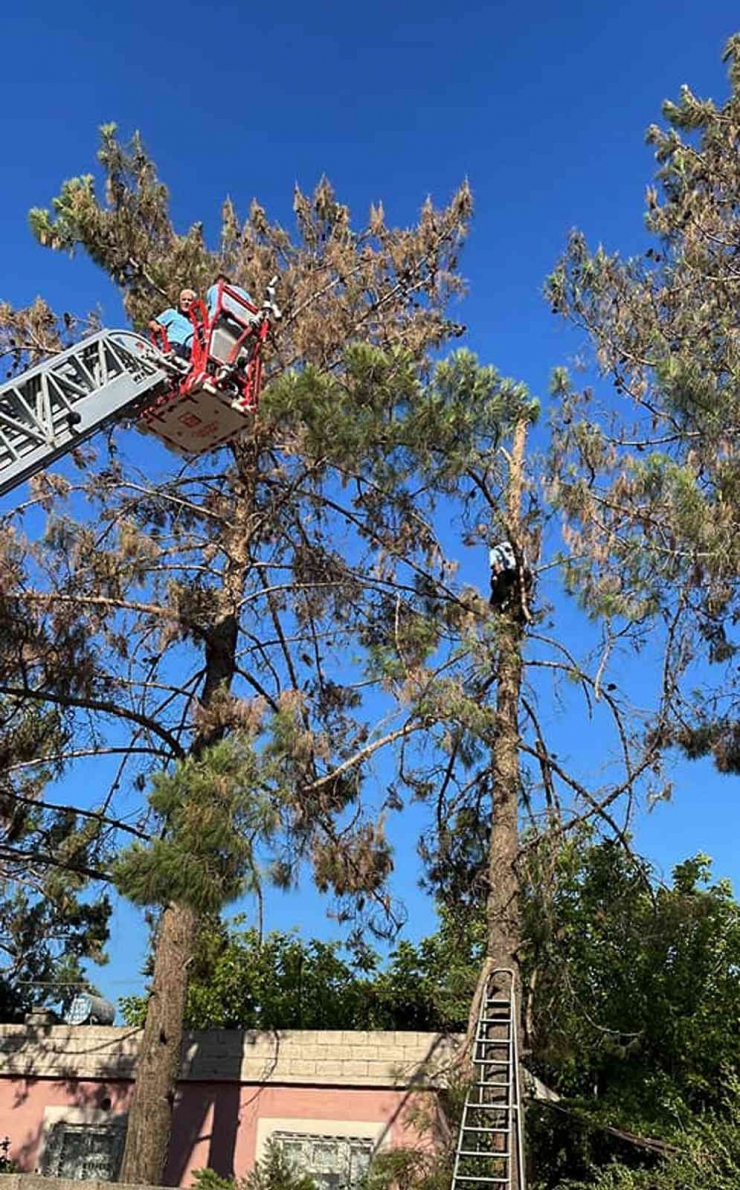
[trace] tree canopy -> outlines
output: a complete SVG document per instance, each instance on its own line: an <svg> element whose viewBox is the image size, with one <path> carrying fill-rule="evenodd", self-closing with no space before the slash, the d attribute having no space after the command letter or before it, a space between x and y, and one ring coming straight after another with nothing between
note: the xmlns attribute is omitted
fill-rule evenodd
<svg viewBox="0 0 740 1190"><path fill-rule="evenodd" d="M100 822L81 819L74 809L46 801L46 786L61 769L55 756L67 741L57 711L32 706L24 709L9 699L0 699L0 1020L16 1020L37 1003L52 1001L65 1005L85 981L81 959L103 963L111 908L108 893L88 888L93 865L90 853ZM39 756L50 756L48 764L39 764Z"/></svg>
<svg viewBox="0 0 740 1190"><path fill-rule="evenodd" d="M557 373L554 389L561 408L556 419L552 495L566 519L571 555L571 587L586 606L613 619L665 624L668 656L663 683L664 704L671 707L660 728L661 743L679 745L690 756L711 754L721 772L740 772L733 658L737 654L738 584L738 278L736 252L739 225L736 141L740 124L740 38L735 34L724 48L731 92L723 104L697 97L688 86L663 106L664 124L650 126L647 136L658 165L655 183L648 188L645 221L652 243L640 257L624 257L601 246L593 250L577 230L547 284L552 307L583 332L599 378L610 382L610 396L601 383L579 391L567 374ZM705 660L714 668L709 682L698 664Z"/></svg>
<svg viewBox="0 0 740 1190"><path fill-rule="evenodd" d="M658 245L637 261L590 249L577 232L547 285L552 307L586 331L600 375L614 381L614 396L602 404L561 370L554 377L547 476L530 443L540 403L464 349L442 356L460 332L453 304L464 288L458 261L473 207L467 184L443 208L426 201L412 227L391 227L380 204L358 226L326 180L294 198L294 230L272 222L256 200L245 219L226 201L217 244L208 246L200 223L180 234L170 216L169 195L138 135L124 145L111 124L102 127L97 172L65 182L50 208L31 211L31 230L47 248L87 255L119 286L129 318L139 329L186 284L202 289L220 269L257 295L277 273L286 319L269 344L263 405L240 440L206 457L177 463L153 446L133 453L113 435L77 452L61 474L43 474L0 528L0 735L10 776L0 788L1 857L10 902L25 879L16 933L39 912L45 939L64 937L77 955L99 951L108 907L83 882L112 883L157 916L151 988L124 1171L126 1178L157 1183L163 1166L183 1018L230 1021L304 1012L286 990L297 977L329 981L335 998L384 1019L461 1024L462 1007L495 967L514 968L524 1007L521 1029L536 1068L596 1117L616 1111L627 1128L718 1105L718 1055L736 1052L723 1026L731 1017L737 937L734 901L724 885L703 889L704 860L688 861L664 890L632 852L628 826L640 793L666 793L662 753L677 743L693 756L711 751L722 771L737 772L736 647L737 162L740 80L737 37L727 48L732 93L722 108L685 92L650 136L660 165L647 216ZM308 879L332 897L339 921L353 925L358 962L346 968L334 948L299 949L291 939L222 938L214 917L240 894ZM429 810L421 847L428 885L444 909L439 937L417 948L400 944L389 967L371 975L363 931L392 937L404 918L391 893L392 854L385 823L412 799ZM89 326L38 301L24 311L0 306L0 344L13 370L37 360ZM604 742L604 764L591 774L551 744L547 713L577 700ZM112 764L103 794L63 809L45 801L45 783L108 757ZM559 569L589 619L577 648L562 637L544 576ZM489 602L484 549L507 541L516 571L508 601ZM634 708L618 662L626 648L640 649L652 676ZM264 984L251 1001L229 958L252 961ZM483 582L460 577L464 548L477 548ZM209 976L187 983L199 945L214 959ZM591 822L613 839L585 849L579 832ZM555 519L564 519L566 554L552 538ZM372 765L387 753L390 776L376 781ZM41 968L56 953L41 941Z"/></svg>

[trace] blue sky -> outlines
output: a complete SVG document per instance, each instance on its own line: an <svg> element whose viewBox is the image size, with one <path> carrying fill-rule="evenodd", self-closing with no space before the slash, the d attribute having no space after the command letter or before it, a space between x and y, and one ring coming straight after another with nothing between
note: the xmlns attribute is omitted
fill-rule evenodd
<svg viewBox="0 0 740 1190"><path fill-rule="evenodd" d="M35 245L25 225L28 208L48 203L63 178L93 170L97 125L113 119L125 135L138 127L173 194L173 213L181 230L196 219L215 232L222 198L229 193L243 213L255 195L273 216L289 223L294 182L309 190L324 172L361 221L370 203L382 198L390 222L409 222L428 192L441 204L466 175L473 188L477 213L462 265L471 287L460 314L469 327L468 343L485 359L545 395L550 368L568 358L579 345L550 314L540 291L571 227L578 225L592 238L629 254L643 244L642 198L653 167L643 133L682 82L720 99L727 90L719 53L740 20L736 5L624 0L618 5L576 3L504 3L378 0L363 6L289 0L276 7L186 0L161 10L139 2L97 8L72 0L61 6L39 0L2 19L3 71L0 80L0 135L5 148L0 196L1 298L20 306L41 292L56 308L82 312L99 303L109 326L121 322L119 299L105 278L87 260L54 256ZM736 780L716 776L708 766L680 765L674 802L640 818L638 845L664 868L698 848L715 857L717 873L740 879L734 843L740 824ZM129 989L141 960L142 934L133 910L124 911L115 926L112 963L100 983L113 998ZM269 922L330 933L317 897L276 901ZM432 927L428 909L415 893L411 860L401 865L400 887L411 896L413 935Z"/></svg>

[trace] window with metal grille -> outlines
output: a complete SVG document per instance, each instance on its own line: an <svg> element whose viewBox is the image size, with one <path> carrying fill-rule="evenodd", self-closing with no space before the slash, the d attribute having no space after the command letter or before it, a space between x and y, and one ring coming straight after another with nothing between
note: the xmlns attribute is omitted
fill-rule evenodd
<svg viewBox="0 0 740 1190"><path fill-rule="evenodd" d="M121 1162L125 1137L125 1128L121 1122L99 1125L59 1121L50 1128L42 1158L42 1173L48 1176L82 1180L93 1179L112 1181L117 1180Z"/></svg>
<svg viewBox="0 0 740 1190"><path fill-rule="evenodd" d="M281 1149L290 1162L302 1173L311 1175L321 1190L340 1190L357 1185L368 1169L374 1146L373 1140L369 1138L323 1135L312 1135L277 1130L272 1133L271 1138Z"/></svg>

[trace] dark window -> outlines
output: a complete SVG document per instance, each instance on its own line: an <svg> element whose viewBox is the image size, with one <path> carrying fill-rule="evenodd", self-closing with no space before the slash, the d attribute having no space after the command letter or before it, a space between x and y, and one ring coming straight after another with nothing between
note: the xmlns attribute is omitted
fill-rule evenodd
<svg viewBox="0 0 740 1190"><path fill-rule="evenodd" d="M125 1122L121 1121L103 1124L67 1123L59 1120L50 1130L42 1158L42 1173L49 1176L73 1179L95 1179L111 1181L117 1180L121 1162L125 1137Z"/></svg>

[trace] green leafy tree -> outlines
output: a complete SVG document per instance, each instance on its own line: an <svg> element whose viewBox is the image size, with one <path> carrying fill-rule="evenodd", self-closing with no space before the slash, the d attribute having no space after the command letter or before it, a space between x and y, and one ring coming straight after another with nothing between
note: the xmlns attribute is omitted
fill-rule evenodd
<svg viewBox="0 0 740 1190"><path fill-rule="evenodd" d="M559 1183L561 1190L627 1190L728 1190L737 1185L740 1174L740 1118L738 1114L737 1087L729 1092L723 1113L704 1116L697 1119L678 1136L671 1152L659 1161L650 1163L650 1168L637 1169L621 1164L614 1164L609 1168L596 1172L585 1181L566 1180Z"/></svg>
<svg viewBox="0 0 740 1190"><path fill-rule="evenodd" d="M339 943L305 942L295 935L272 931L262 939L254 927L241 930L239 918L228 931L218 922L203 921L198 934L193 972L188 989L186 1024L191 1029L225 1028L256 1029L347 1029L372 1027L373 1009L368 997L372 985L355 963L341 958ZM142 1024L146 1009L146 1000L133 996L122 1003L125 1020L132 1024Z"/></svg>
<svg viewBox="0 0 740 1190"><path fill-rule="evenodd" d="M465 1031L471 999L485 947L485 925L479 914L475 924L476 943L468 949L452 936L444 920L440 931L417 944L402 940L392 951L386 963L364 943L345 951L340 942L306 941L294 933L274 931L262 937L255 927L242 928L243 918L238 918L227 928L220 921L203 917L198 931L185 1017L187 1028L289 1029ZM132 996L120 1002L125 1021L132 1025L142 1025L146 1015L146 997Z"/></svg>
<svg viewBox="0 0 740 1190"><path fill-rule="evenodd" d="M737 1036L740 977L740 909L726 880L712 885L708 857L699 855L675 867L671 887L658 884L647 863L631 860L617 843L607 842L584 849L567 848L558 862L558 877L548 901L535 894L529 902L532 973L538 988L533 1005L536 1064L545 1079L554 1081L562 1094L590 1097L625 1126L669 1127L682 1115L721 1104L723 1076L740 1061Z"/></svg>

